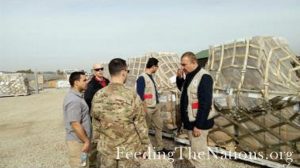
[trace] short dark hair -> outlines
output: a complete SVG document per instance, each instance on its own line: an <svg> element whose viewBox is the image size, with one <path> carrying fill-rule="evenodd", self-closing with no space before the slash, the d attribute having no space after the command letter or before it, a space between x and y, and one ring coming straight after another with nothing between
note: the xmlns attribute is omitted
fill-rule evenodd
<svg viewBox="0 0 300 168"><path fill-rule="evenodd" d="M191 61L197 62L197 60L196 56L193 52L187 51L189 52L185 52L181 57L181 59L185 57L188 57L190 60Z"/></svg>
<svg viewBox="0 0 300 168"><path fill-rule="evenodd" d="M72 88L74 85L75 81L79 81L81 76L81 75L85 75L85 72L83 71L76 71L71 73L69 78L69 82Z"/></svg>
<svg viewBox="0 0 300 168"><path fill-rule="evenodd" d="M116 59L112 59L109 64L108 66L110 75L113 76L119 73L123 70L126 70L127 66L126 61L120 58L114 58Z"/></svg>
<svg viewBox="0 0 300 168"><path fill-rule="evenodd" d="M153 57L151 57L150 59L149 57L147 64L146 63L146 68L151 68L153 66L157 66L159 61L157 61L159 60Z"/></svg>

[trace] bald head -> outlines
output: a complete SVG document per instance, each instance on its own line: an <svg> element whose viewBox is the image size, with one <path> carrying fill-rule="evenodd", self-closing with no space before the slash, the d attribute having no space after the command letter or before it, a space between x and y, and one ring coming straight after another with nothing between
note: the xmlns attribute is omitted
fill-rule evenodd
<svg viewBox="0 0 300 168"><path fill-rule="evenodd" d="M103 71L104 69L102 64L98 63L96 64L94 64L93 67L93 73L96 77L101 78L103 77Z"/></svg>
<svg viewBox="0 0 300 168"><path fill-rule="evenodd" d="M93 64L93 69L103 68L103 65L99 63L95 64Z"/></svg>

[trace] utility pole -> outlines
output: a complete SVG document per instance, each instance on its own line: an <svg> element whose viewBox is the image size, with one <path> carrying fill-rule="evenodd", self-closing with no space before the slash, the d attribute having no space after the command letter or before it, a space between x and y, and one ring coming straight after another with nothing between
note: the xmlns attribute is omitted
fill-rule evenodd
<svg viewBox="0 0 300 168"><path fill-rule="evenodd" d="M35 75L35 94L39 94L39 90L38 77L37 71L36 69L34 73Z"/></svg>

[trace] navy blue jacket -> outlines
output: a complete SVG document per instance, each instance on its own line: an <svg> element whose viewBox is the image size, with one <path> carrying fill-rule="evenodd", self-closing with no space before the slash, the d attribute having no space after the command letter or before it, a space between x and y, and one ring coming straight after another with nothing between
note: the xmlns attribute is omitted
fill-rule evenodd
<svg viewBox="0 0 300 168"><path fill-rule="evenodd" d="M90 80L88 84L87 89L84 94L84 98L86 102L89 107L90 112L91 110L91 106L92 100L94 96L97 91L103 88L101 84L95 79L95 76L93 76L91 80ZM109 83L109 80L108 79L103 77L106 83L106 87Z"/></svg>
<svg viewBox="0 0 300 168"><path fill-rule="evenodd" d="M203 75L199 85L197 93L198 97L199 106L197 114L196 119L194 122L190 122L188 118L187 105L188 107L188 100L187 89L196 74L200 71L201 67L199 65L195 70L190 73L186 75L186 79L181 78L177 77L176 82L178 89L182 91L182 94L180 100L180 105L181 119L184 125L184 128L188 130L193 130L194 127L197 127L199 129L206 130L212 128L214 124L214 120L212 119L207 120L209 112L211 109L213 94L213 80L211 76L205 74Z"/></svg>
<svg viewBox="0 0 300 168"><path fill-rule="evenodd" d="M143 76L140 76L137 80L136 90L138 94L142 100L143 101L144 101L144 97L145 85L145 80ZM159 98L157 89L156 84L153 79L152 75L146 74L149 76L153 83L155 88L156 96L156 100L157 102L156 101L157 105L159 102Z"/></svg>

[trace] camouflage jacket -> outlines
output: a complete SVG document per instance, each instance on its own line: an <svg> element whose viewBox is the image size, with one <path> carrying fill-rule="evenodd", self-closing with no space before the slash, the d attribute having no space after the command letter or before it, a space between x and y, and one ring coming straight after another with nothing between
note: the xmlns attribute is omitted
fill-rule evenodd
<svg viewBox="0 0 300 168"><path fill-rule="evenodd" d="M150 143L148 135L148 130L145 119L145 114L143 110L143 106L140 97L136 95L134 91L127 88L124 85L120 84L111 83L106 87L98 91L95 95L92 101L93 134L93 138L98 144L97 150L104 155L115 155L117 152L117 147L125 149L125 152L142 152L147 151L147 148Z"/></svg>

